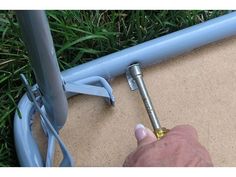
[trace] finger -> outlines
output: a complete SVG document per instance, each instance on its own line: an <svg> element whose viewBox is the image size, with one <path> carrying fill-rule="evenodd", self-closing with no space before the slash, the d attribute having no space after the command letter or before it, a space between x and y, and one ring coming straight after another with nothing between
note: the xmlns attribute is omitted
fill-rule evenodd
<svg viewBox="0 0 236 177"><path fill-rule="evenodd" d="M148 144L152 143L153 142L157 141L157 139L154 134L150 129L146 128L141 124L138 124L135 129L135 136L137 140L138 147Z"/></svg>

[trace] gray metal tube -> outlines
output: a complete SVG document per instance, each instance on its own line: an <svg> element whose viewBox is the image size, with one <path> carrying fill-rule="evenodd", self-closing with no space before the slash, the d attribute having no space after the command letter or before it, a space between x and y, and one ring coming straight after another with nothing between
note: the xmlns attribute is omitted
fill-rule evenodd
<svg viewBox="0 0 236 177"><path fill-rule="evenodd" d="M200 24L184 29L144 43L123 50L100 58L84 64L75 67L65 71L63 74L64 80L71 81L80 79L95 75L110 79L118 75L125 73L126 68L130 65L134 63L140 63L141 67L145 67L151 65L161 62L172 57L194 49L212 42L223 39L236 34L236 12L235 12L216 18Z"/></svg>
<svg viewBox="0 0 236 177"><path fill-rule="evenodd" d="M43 103L45 107L46 111L51 122L54 126L57 129L61 128L64 124L66 120L67 116L67 108L68 110L67 100L64 92L63 87L60 70L57 61L57 59L50 30L46 15L44 11L16 11L17 18L20 25L24 40L26 46L30 57L31 63L36 79L38 85L42 94Z"/></svg>

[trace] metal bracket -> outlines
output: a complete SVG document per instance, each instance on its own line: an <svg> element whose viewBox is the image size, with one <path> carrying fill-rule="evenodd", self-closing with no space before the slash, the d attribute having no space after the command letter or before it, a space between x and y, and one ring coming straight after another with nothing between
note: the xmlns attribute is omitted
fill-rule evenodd
<svg viewBox="0 0 236 177"><path fill-rule="evenodd" d="M72 82L65 82L64 85L65 92L68 94L83 94L95 96L104 97L106 101L110 104L114 106L115 102L115 98L113 94L112 93L112 89L109 83L103 78L99 76L92 76L78 81Z"/></svg>

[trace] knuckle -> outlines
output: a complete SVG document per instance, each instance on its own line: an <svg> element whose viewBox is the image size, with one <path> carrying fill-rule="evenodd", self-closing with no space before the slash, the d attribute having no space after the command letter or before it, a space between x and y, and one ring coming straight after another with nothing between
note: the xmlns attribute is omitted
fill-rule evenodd
<svg viewBox="0 0 236 177"><path fill-rule="evenodd" d="M192 139L198 139L198 136L197 131L193 126L189 125L179 125L177 126L170 130L170 131L167 135L169 134L169 136L183 137L187 139L191 138Z"/></svg>

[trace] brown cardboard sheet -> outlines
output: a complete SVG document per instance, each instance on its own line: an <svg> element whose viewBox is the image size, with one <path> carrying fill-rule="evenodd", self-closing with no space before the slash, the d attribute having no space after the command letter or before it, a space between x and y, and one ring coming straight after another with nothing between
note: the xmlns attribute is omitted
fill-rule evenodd
<svg viewBox="0 0 236 177"><path fill-rule="evenodd" d="M144 79L162 125L168 128L181 124L189 124L193 126L197 129L200 141L209 151L215 166L236 166L236 36L198 49L160 64L148 68L144 70ZM124 76L120 76L112 81L111 83L116 99L116 103L114 107L110 107L102 98L83 95L76 96L69 99L69 112L68 119L60 134L72 155L75 160L77 166L122 166L126 156L136 148L136 141L134 137L134 128L137 123L142 123L151 129L151 125L139 94L131 91ZM36 126L34 134L38 137L41 148L46 148L40 128ZM55 161L57 165L61 157L59 149L57 146L55 156Z"/></svg>

